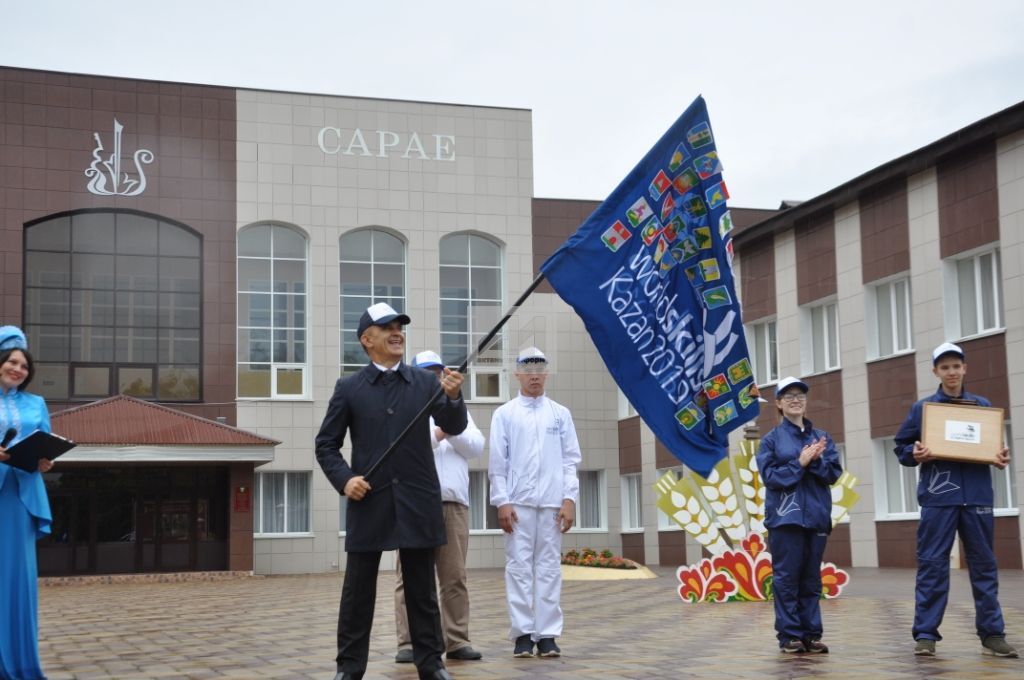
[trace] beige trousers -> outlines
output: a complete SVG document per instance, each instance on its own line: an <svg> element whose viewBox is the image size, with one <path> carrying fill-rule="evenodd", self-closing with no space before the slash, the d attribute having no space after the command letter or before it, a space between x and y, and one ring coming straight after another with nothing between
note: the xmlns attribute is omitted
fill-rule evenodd
<svg viewBox="0 0 1024 680"><path fill-rule="evenodd" d="M439 601L446 651L451 652L470 645L469 634L469 617L470 609L465 567L469 540L469 508L459 503L443 502L443 512L447 536L447 544L437 548L435 559L440 591ZM395 592L395 618L399 650L412 648L405 602L400 562L397 567L397 580Z"/></svg>

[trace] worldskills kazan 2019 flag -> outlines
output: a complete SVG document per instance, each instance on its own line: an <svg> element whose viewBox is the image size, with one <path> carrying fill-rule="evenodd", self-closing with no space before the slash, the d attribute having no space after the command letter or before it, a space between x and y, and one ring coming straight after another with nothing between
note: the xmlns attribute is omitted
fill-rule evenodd
<svg viewBox="0 0 1024 680"><path fill-rule="evenodd" d="M748 356L732 271L732 222L725 202L728 196L704 100L699 96L604 202L540 268L557 292L580 316L616 382L657 437L684 463L705 477L726 453L728 432L758 416L758 394Z"/></svg>

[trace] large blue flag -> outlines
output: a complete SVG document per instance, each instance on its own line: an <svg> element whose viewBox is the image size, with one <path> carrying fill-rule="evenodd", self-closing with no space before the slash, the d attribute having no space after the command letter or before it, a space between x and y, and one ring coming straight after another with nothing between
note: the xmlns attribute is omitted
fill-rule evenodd
<svg viewBox="0 0 1024 680"><path fill-rule="evenodd" d="M589 333L616 382L658 439L687 466L705 477L726 453L728 432L758 416L758 394L750 364L732 272L732 223L726 203L728 196L704 99L699 96L621 183L568 240L540 268L560 296L582 317Z"/></svg>

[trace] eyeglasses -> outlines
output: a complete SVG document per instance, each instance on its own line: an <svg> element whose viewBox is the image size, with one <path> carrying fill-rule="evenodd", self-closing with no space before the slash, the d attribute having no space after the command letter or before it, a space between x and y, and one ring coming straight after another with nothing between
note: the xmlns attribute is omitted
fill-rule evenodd
<svg viewBox="0 0 1024 680"><path fill-rule="evenodd" d="M806 402L808 396L804 393L789 393L781 396L780 400L787 402L799 401L800 402Z"/></svg>

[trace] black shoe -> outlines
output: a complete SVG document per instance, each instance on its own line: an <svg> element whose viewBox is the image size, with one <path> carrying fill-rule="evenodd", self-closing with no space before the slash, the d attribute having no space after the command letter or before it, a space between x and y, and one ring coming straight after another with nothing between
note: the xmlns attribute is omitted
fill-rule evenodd
<svg viewBox="0 0 1024 680"><path fill-rule="evenodd" d="M468 645L446 653L446 658L457 660L478 660L482 659L482 654Z"/></svg>
<svg viewBox="0 0 1024 680"><path fill-rule="evenodd" d="M442 667L430 673L420 675L421 680L453 680L453 678L447 670L446 668Z"/></svg>
<svg viewBox="0 0 1024 680"><path fill-rule="evenodd" d="M525 634L516 638L513 656L519 658L526 658L534 656L533 648L535 647L530 634Z"/></svg>
<svg viewBox="0 0 1024 680"><path fill-rule="evenodd" d="M335 676L333 680L361 680L364 674L363 672L357 673L346 672L338 671Z"/></svg>
<svg viewBox="0 0 1024 680"><path fill-rule="evenodd" d="M791 639L780 647L780 651L784 653L805 653L807 650L803 642L798 639Z"/></svg>
<svg viewBox="0 0 1024 680"><path fill-rule="evenodd" d="M560 656L560 649L555 642L555 638L541 638L537 643L537 657L543 657L552 658Z"/></svg>
<svg viewBox="0 0 1024 680"><path fill-rule="evenodd" d="M808 653L819 653L828 654L829 650L828 646L816 638L817 639L808 639L804 641L805 648Z"/></svg>
<svg viewBox="0 0 1024 680"><path fill-rule="evenodd" d="M395 659L395 663L414 663L414 655L412 649L400 649L396 654Z"/></svg>

